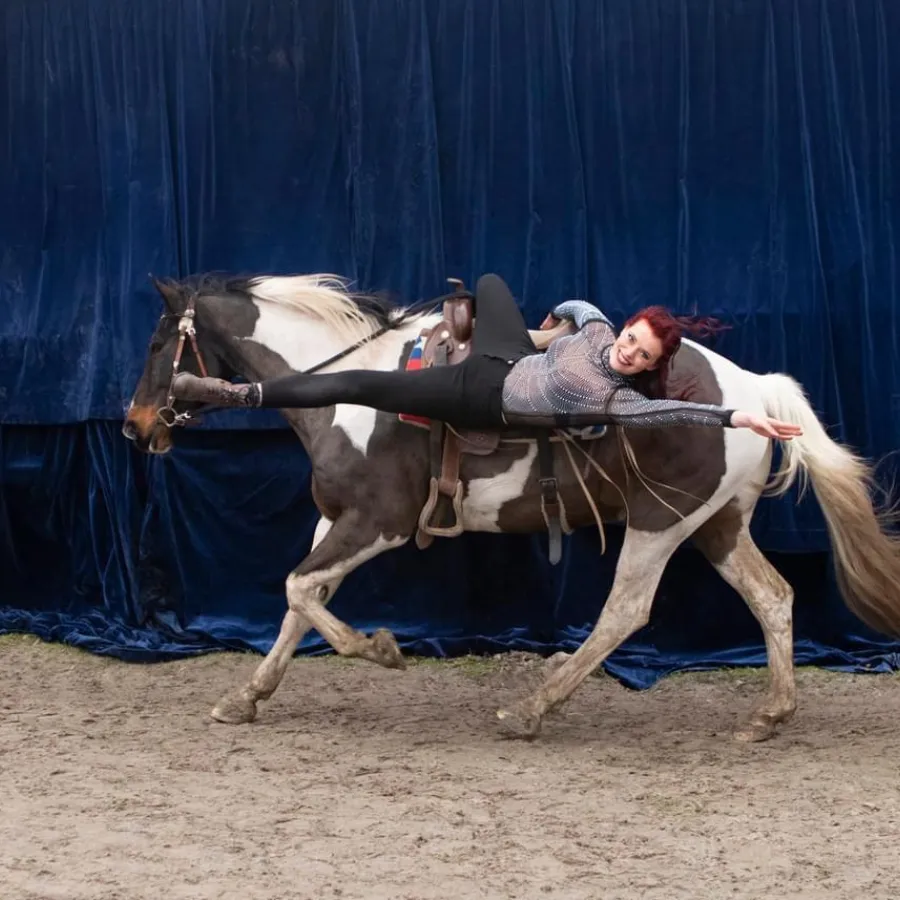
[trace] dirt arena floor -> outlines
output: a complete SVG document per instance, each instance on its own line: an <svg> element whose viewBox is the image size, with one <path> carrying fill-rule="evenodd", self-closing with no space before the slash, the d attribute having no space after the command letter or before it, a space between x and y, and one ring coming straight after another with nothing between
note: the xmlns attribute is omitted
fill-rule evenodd
<svg viewBox="0 0 900 900"><path fill-rule="evenodd" d="M245 679L259 658L229 653L155 666L130 665L21 637L0 639L0 896L5 900L258 900L426 900L466 898L702 899L707 898L897 898L900 886L900 676L848 676L803 669L799 714L774 742L750 746L731 741L730 729L762 687L762 673L744 671L672 677L648 692L631 692L604 675L590 680L533 744L505 740L495 732L495 709L538 683L541 661L526 656L415 663L404 673L332 658L297 659L254 725L231 727L211 722L207 712L222 692Z"/></svg>

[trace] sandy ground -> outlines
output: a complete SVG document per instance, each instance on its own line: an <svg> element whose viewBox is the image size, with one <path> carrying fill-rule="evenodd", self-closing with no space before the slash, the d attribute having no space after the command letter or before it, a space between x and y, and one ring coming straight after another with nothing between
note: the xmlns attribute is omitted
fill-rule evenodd
<svg viewBox="0 0 900 900"><path fill-rule="evenodd" d="M731 728L762 687L762 673L746 671L673 677L647 693L630 692L605 675L591 680L532 744L505 740L496 734L494 711L538 682L541 662L525 656L416 663L403 673L336 659L297 660L254 724L235 727L213 723L206 713L222 692L244 680L259 658L232 653L155 666L129 665L14 636L0 641L0 897L78 900L204 900L508 898L692 898L895 898L900 888L899 678L801 671L799 714L774 742L752 746L731 742Z"/></svg>

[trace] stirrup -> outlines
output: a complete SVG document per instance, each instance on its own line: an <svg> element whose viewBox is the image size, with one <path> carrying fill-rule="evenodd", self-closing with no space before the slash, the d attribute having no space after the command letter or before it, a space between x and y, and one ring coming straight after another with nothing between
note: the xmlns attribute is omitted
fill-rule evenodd
<svg viewBox="0 0 900 900"><path fill-rule="evenodd" d="M454 524L449 526L439 526L430 524L429 520L434 511L441 496L447 496L439 493L439 479L433 476L430 478L429 496L421 511L418 521L418 528L426 534L435 536L454 537L463 533L462 510L462 500L463 486L461 480L457 481L454 494L451 499L455 518Z"/></svg>

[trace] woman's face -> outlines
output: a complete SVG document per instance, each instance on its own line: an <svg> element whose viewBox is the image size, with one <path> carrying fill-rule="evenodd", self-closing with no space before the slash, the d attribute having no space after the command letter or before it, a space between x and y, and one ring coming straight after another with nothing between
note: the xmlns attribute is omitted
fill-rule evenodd
<svg viewBox="0 0 900 900"><path fill-rule="evenodd" d="M610 366L617 372L624 375L633 375L656 368L661 357L663 348L660 340L655 336L646 320L641 319L623 330L614 343L610 353Z"/></svg>

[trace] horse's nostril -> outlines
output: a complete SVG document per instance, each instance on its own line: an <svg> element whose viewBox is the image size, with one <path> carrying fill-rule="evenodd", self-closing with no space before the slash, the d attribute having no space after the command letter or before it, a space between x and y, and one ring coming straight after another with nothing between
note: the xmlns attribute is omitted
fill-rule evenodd
<svg viewBox="0 0 900 900"><path fill-rule="evenodd" d="M122 433L126 439L133 441L137 438L137 433L133 424L129 421L125 421L122 428Z"/></svg>

